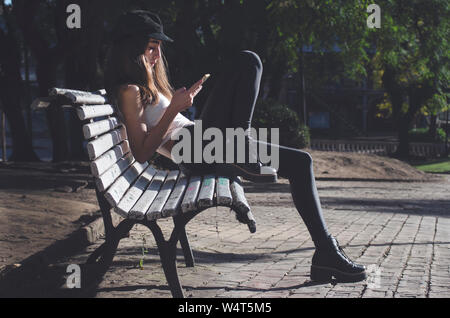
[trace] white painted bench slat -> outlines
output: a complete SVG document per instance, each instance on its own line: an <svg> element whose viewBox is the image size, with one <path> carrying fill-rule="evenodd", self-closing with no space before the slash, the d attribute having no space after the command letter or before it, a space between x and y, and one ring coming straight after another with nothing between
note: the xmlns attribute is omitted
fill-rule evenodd
<svg viewBox="0 0 450 318"><path fill-rule="evenodd" d="M201 177L199 176L192 176L189 181L188 187L187 188L182 202L181 207L182 212L187 212L192 211L196 209L196 200L200 189L201 181Z"/></svg>
<svg viewBox="0 0 450 318"><path fill-rule="evenodd" d="M117 144L119 144L122 140L127 139L126 132L125 128L122 126L117 129L103 135L87 143L87 147L89 158L93 160L101 155L110 149Z"/></svg>
<svg viewBox="0 0 450 318"><path fill-rule="evenodd" d="M179 174L179 170L170 171L161 189L146 214L146 218L149 220L154 220L162 217L162 210L174 186L176 181Z"/></svg>
<svg viewBox="0 0 450 318"><path fill-rule="evenodd" d="M147 166L147 163L143 164L139 163L140 162L135 161L132 166L130 166L128 170L115 181L111 186L105 193L105 197L108 202L112 207L116 207L125 193L136 180L138 177Z"/></svg>
<svg viewBox="0 0 450 318"><path fill-rule="evenodd" d="M163 217L167 217L175 215L178 211L177 210L181 202L187 185L188 177L186 176L182 173L180 173L176 184L173 190L162 211L162 215Z"/></svg>
<svg viewBox="0 0 450 318"><path fill-rule="evenodd" d="M232 194L233 200L232 206L235 209L240 213L246 213L250 211L250 207L246 199L244 191L242 187L239 177L235 178L231 184L230 189Z"/></svg>
<svg viewBox="0 0 450 318"><path fill-rule="evenodd" d="M86 139L90 139L94 137L102 134L114 129L120 125L120 124L117 118L113 117L103 120L86 124L83 126L83 130L84 138Z"/></svg>
<svg viewBox="0 0 450 318"><path fill-rule="evenodd" d="M198 198L198 207L204 208L211 207L213 204L214 195L215 187L215 176L213 175L206 175L203 179Z"/></svg>
<svg viewBox="0 0 450 318"><path fill-rule="evenodd" d="M221 206L226 206L228 207L232 205L232 196L230 188L230 182L229 178L223 177L218 177L217 180L217 187L216 191L217 199L217 204Z"/></svg>
<svg viewBox="0 0 450 318"><path fill-rule="evenodd" d="M72 103L77 104L102 104L106 103L106 96L104 96L96 94L85 94L87 93L82 94L75 92L68 92L63 95L70 99Z"/></svg>
<svg viewBox="0 0 450 318"><path fill-rule="evenodd" d="M84 105L77 108L77 114L80 120L85 120L99 117L111 115L114 113L114 109L111 105L107 104L102 104L104 105L98 105L88 106Z"/></svg>
<svg viewBox="0 0 450 318"><path fill-rule="evenodd" d="M124 157L124 155L130 151L128 140L124 140L124 141L98 158L94 161L91 161L91 171L94 177L100 176L102 174L118 161L120 158Z"/></svg>
<svg viewBox="0 0 450 318"><path fill-rule="evenodd" d="M150 184L147 188L144 193L137 202L132 208L129 213L129 218L134 219L143 220L147 211L153 202L157 195L167 175L167 171L157 170L157 171Z"/></svg>
<svg viewBox="0 0 450 318"><path fill-rule="evenodd" d="M115 209L118 214L123 215L128 215L130 210L134 206L145 190L151 181L156 172L154 168L149 165L143 173L139 177L132 187L128 189L128 190L119 203Z"/></svg>
<svg viewBox="0 0 450 318"><path fill-rule="evenodd" d="M106 89L100 89L98 90L93 92L93 94L106 95L107 95Z"/></svg>
<svg viewBox="0 0 450 318"><path fill-rule="evenodd" d="M130 152L126 156L118 160L118 162L114 164L105 172L100 176L95 178L95 182L98 188L101 192L105 191L117 178L119 178L122 173L134 162L134 158Z"/></svg>
<svg viewBox="0 0 450 318"><path fill-rule="evenodd" d="M67 93L73 93L83 95L92 95L93 93L85 91L71 89L59 88L52 88L49 93L50 96L63 95L64 95Z"/></svg>

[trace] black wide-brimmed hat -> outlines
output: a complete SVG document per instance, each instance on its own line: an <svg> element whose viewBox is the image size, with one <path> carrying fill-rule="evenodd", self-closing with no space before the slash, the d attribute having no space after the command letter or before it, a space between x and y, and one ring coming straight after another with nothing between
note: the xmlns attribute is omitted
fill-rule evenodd
<svg viewBox="0 0 450 318"><path fill-rule="evenodd" d="M163 30L163 26L161 20L158 15L148 11L140 10L132 10L120 16L112 32L112 37L114 41L122 39L128 36L137 35L142 35L159 40L173 42L171 38L164 34Z"/></svg>

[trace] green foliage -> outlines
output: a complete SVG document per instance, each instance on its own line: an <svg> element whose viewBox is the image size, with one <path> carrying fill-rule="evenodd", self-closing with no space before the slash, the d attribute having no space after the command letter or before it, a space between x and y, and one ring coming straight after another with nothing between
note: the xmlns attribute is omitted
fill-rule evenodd
<svg viewBox="0 0 450 318"><path fill-rule="evenodd" d="M449 86L450 74L448 68L450 49L448 42L450 35L450 28L449 24L450 6L448 0L380 0L376 2L382 9L382 23L381 28L370 32L369 40L374 44L377 50L372 60L372 66L376 80L381 80L383 87L386 91L388 100L383 101L384 105L392 108L392 114L399 133L400 144L397 150L397 155L404 157L408 156L408 128L411 122L419 112L436 114L445 109L446 101L445 91Z"/></svg>
<svg viewBox="0 0 450 318"><path fill-rule="evenodd" d="M415 128L417 129L413 129L409 130L409 135L410 141L415 142L445 142L446 138L445 130L441 128L437 128L435 140L430 135L429 128Z"/></svg>
<svg viewBox="0 0 450 318"><path fill-rule="evenodd" d="M398 85L400 90L404 90L403 94L408 94L407 89L424 89L430 87L435 95L444 95L442 90L449 86L450 74L448 68L450 49L447 38L450 38L450 29L449 22L450 6L448 0L415 0L411 1L381 0L376 3L382 8L382 27L370 33L370 40L377 45L377 56L372 60L375 72L389 68L395 71L394 80ZM434 96L433 101L428 103L432 106L432 113L440 112L444 105L441 101L442 97ZM419 102L424 105L432 94L423 93L424 99Z"/></svg>
<svg viewBox="0 0 450 318"><path fill-rule="evenodd" d="M447 110L449 106L447 102L447 101L450 96L450 94L446 93L441 93L443 94L434 94L427 102L422 111L425 115L431 114L436 115L441 112L443 112Z"/></svg>
<svg viewBox="0 0 450 318"><path fill-rule="evenodd" d="M144 268L144 260L145 254L149 253L148 252L148 250L145 245L146 245L146 241L145 236L144 234L141 234L142 241L141 254L141 258L139 262L139 267L142 271Z"/></svg>
<svg viewBox="0 0 450 318"><path fill-rule="evenodd" d="M414 165L414 167L425 172L430 173L444 173L449 174L450 172L450 160L449 158L445 158L440 160L427 163L418 165Z"/></svg>
<svg viewBox="0 0 450 318"><path fill-rule="evenodd" d="M291 71L297 72L296 66L300 60L299 50L308 45L323 64L330 52L336 51L336 45L340 51L336 56L338 58L337 63L343 66L341 77L347 76L353 79L360 79L362 75L366 75L365 65L368 60L367 49L369 45L367 39L368 29L365 22L367 17L366 9L370 1L344 0L331 1L315 0L304 1L300 0L281 0L273 1L268 7L269 23L277 26L278 36L284 45L276 46L272 49L283 52Z"/></svg>
<svg viewBox="0 0 450 318"><path fill-rule="evenodd" d="M279 128L279 143L282 145L297 148L304 148L309 146L310 142L310 137L309 128L301 123L297 113L295 112L287 106L271 99L263 100L258 101L253 115L252 124L253 127L258 128ZM269 142L270 140L270 129L269 130Z"/></svg>

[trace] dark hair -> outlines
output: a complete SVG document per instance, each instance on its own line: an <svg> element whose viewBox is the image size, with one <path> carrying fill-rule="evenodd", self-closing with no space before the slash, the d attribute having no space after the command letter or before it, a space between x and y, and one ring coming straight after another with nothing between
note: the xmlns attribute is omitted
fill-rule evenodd
<svg viewBox="0 0 450 318"><path fill-rule="evenodd" d="M141 100L144 106L153 105L159 102L158 91L170 100L172 96L173 90L168 80L166 62L161 51L161 58L158 60L153 69L146 59L144 53L150 40L148 36L134 35L115 42L111 45L108 55L105 71L105 87L109 102L114 105L120 108L119 91L122 85L137 85L139 88Z"/></svg>

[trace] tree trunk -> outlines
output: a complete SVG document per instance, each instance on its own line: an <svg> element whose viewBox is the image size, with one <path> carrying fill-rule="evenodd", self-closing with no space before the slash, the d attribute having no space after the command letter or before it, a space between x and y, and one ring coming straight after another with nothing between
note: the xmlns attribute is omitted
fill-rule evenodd
<svg viewBox="0 0 450 318"><path fill-rule="evenodd" d="M433 92L432 88L424 84L414 84L408 87L408 100L409 106L407 111L405 115L398 117L401 119L397 122L399 129L399 147L397 151L397 155L402 158L408 157L409 153L409 135L408 133L410 125L417 114L421 106L432 96Z"/></svg>
<svg viewBox="0 0 450 318"><path fill-rule="evenodd" d="M20 73L20 53L17 41L13 37L11 29L7 35L0 28L0 40L1 46L9 49L3 50L0 54L0 98L6 117L8 121L12 137L12 143L13 149L11 157L7 160L16 161L39 161L38 157L34 152L30 133L27 130L24 118L21 111L22 81Z"/></svg>
<svg viewBox="0 0 450 318"><path fill-rule="evenodd" d="M26 161L38 161L40 160L33 149L31 139L26 127L24 118L21 110L19 97L20 91L16 89L5 92L5 89L1 89L1 100L6 117L10 128L12 140L12 145L13 149L12 154L7 160L12 161L21 162ZM0 79L0 83L3 87L4 79Z"/></svg>
<svg viewBox="0 0 450 318"><path fill-rule="evenodd" d="M435 141L436 140L437 132L437 115L432 115L434 114L430 115L430 122L429 131L429 135L431 139L431 140Z"/></svg>
<svg viewBox="0 0 450 318"><path fill-rule="evenodd" d="M47 96L50 88L56 86L57 67L64 58L64 55L72 50L75 44L70 42L67 35L66 18L67 16L66 9L71 0L60 0L50 4L48 7L53 7L52 17L54 22L53 28L57 38L56 46L48 43L46 37L40 32L41 28L36 25L43 21L36 21L36 13L40 6L47 6L49 4L42 0L29 1L19 0L12 0L12 6L17 22L21 29L27 46L30 48L36 60L36 73L39 89L40 96ZM67 141L67 135L63 110L57 108L57 101L46 110L46 115L50 133L53 144L53 162L69 160L69 155Z"/></svg>
<svg viewBox="0 0 450 318"><path fill-rule="evenodd" d="M298 98L299 106L297 111L300 119L302 120L304 125L307 126L306 100L305 80L304 75L305 71L304 64L304 59L303 46L301 43L299 46L301 51L300 51L298 63L299 68L298 69L299 88L298 93L299 91Z"/></svg>
<svg viewBox="0 0 450 318"><path fill-rule="evenodd" d="M407 158L409 155L409 128L410 120L407 120L408 116L401 116L397 121L398 133L399 145L396 152L396 157L401 158Z"/></svg>
<svg viewBox="0 0 450 318"><path fill-rule="evenodd" d="M53 147L53 162L69 161L69 151L67 141L67 133L64 112L60 106L60 101L54 101L46 110L46 116ZM37 62L36 69L36 73L38 81L39 92L40 96L47 96L49 89L56 86L56 65L52 60L40 58Z"/></svg>
<svg viewBox="0 0 450 318"><path fill-rule="evenodd" d="M283 77L286 73L280 67L279 69L272 72L271 71L271 75L269 79L269 89L268 98L274 99L275 100L279 100L283 82Z"/></svg>
<svg viewBox="0 0 450 318"><path fill-rule="evenodd" d="M404 113L402 113L402 108L403 100L405 93L405 89L399 85L396 81L396 71L391 67L385 64L385 70L383 74L382 79L383 85L388 95L392 105L392 107L394 122L396 123L399 142L399 145L395 154L397 156L403 158L408 157L409 153L409 142L408 133L409 123Z"/></svg>

